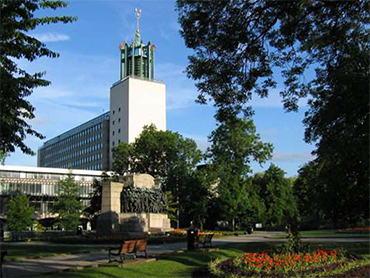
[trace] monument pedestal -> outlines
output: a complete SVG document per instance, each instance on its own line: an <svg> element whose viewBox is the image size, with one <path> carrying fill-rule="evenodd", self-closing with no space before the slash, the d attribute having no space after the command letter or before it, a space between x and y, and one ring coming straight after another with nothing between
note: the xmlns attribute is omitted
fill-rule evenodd
<svg viewBox="0 0 370 278"><path fill-rule="evenodd" d="M130 175L126 176L122 179L119 180L124 183L107 181L103 182L102 199L102 212L99 216L97 224L97 233L103 234L124 233L135 236L140 236L149 233L155 233L164 232L172 230L170 226L170 221L167 214L159 213L121 213L121 192L128 186L132 186L150 189L154 184L154 179L150 175L144 174L142 175Z"/></svg>

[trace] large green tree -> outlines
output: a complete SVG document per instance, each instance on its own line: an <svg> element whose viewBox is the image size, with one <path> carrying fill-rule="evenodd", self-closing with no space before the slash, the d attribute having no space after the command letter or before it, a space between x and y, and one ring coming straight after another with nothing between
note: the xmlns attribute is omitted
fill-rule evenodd
<svg viewBox="0 0 370 278"><path fill-rule="evenodd" d="M268 96L269 89L276 86L274 70L280 68L285 87L281 91L286 107L291 110L297 109L298 98L317 92L317 81L324 76L322 70L328 72L337 71L344 66L339 64L342 58L352 56L365 55L365 59L348 73L356 78L368 75L366 52L369 48L369 36L368 27L370 17L367 11L368 5L366 0L354 1L246 1L239 0L225 1L206 1L178 0L179 21L182 27L181 33L188 48L195 49L195 54L189 57L190 64L187 69L189 76L195 79L200 92L199 101L205 103L210 97L220 112L251 112L246 105L254 92L263 97ZM308 78L302 78L305 71L312 70L312 66L318 71L312 83ZM360 98L360 92L366 91L366 86L356 90ZM323 82L330 80L324 77Z"/></svg>
<svg viewBox="0 0 370 278"><path fill-rule="evenodd" d="M67 231L75 231L80 222L80 217L82 213L83 206L81 201L79 199L79 193L78 184L74 180L70 172L67 177L59 182L59 188L56 201L53 207L53 212L58 214L58 219L57 223L63 228Z"/></svg>
<svg viewBox="0 0 370 278"><path fill-rule="evenodd" d="M279 87L285 108L289 111L298 110L298 100L303 97L308 97L308 110L304 120L306 142L316 144L315 156L322 169L321 182L327 187L326 198L330 199L333 194L337 194L337 200L329 210L334 222L346 222L358 215L369 215L369 110L370 42L368 1L243 1L239 0L225 1L202 1L178 0L179 20L182 26L182 34L188 47L194 49L195 53L189 58L188 75L197 81L197 86L200 92L198 100L202 103L212 100L217 109L217 118L221 120L243 112L247 115L254 113L248 102L254 97L267 97L271 88L277 85L275 76L281 75L283 83ZM358 200L354 206L348 197L356 192Z"/></svg>
<svg viewBox="0 0 370 278"><path fill-rule="evenodd" d="M170 190L176 196L177 185L181 178L193 172L197 164L202 159L202 152L198 149L194 140L186 138L175 132L169 131L161 131L156 129L154 125L144 127L139 137L132 144L122 143L113 150L113 171L119 174L123 174L128 172L137 173L146 173L151 175L161 183L162 187L165 191Z"/></svg>
<svg viewBox="0 0 370 278"><path fill-rule="evenodd" d="M30 32L40 25L50 24L59 22L66 23L76 21L75 17L66 16L38 17L35 14L41 9L51 9L55 10L67 6L67 2L61 1L35 0L2 0L0 3L0 111L0 150L6 152L14 152L16 147L20 148L23 153L30 154L35 154L32 150L23 143L27 135L32 135L42 139L43 137L39 132L35 131L27 121L34 118L34 107L27 99L37 87L50 85L50 81L43 79L45 72L39 72L31 74L18 67L17 62L20 58L31 62L38 58L46 56L52 58L58 57L59 54L47 48L46 45L30 35Z"/></svg>
<svg viewBox="0 0 370 278"><path fill-rule="evenodd" d="M315 161L311 161L300 168L298 172L299 174L298 178L294 181L293 191L297 201L297 207L300 215L302 228L310 229L319 228L319 226L325 224L326 218L325 211L322 209L325 203L331 203L332 198L326 199L323 191L326 187L320 179L319 180L320 167Z"/></svg>
<svg viewBox="0 0 370 278"><path fill-rule="evenodd" d="M8 204L7 209L7 221L9 230L14 231L23 232L28 228L32 227L33 221L32 217L35 212L34 207L30 206L28 197L25 195L16 195L11 198Z"/></svg>
<svg viewBox="0 0 370 278"><path fill-rule="evenodd" d="M271 144L262 142L251 119L240 119L235 117L226 121L219 125L215 131L213 131L209 139L212 144L207 153L210 171L217 173L218 180L217 187L218 201L223 219L231 222L234 229L240 216L251 210L253 204L255 199L252 192L249 189L248 176L251 172L250 162L255 161L261 164L270 158L273 149Z"/></svg>
<svg viewBox="0 0 370 278"><path fill-rule="evenodd" d="M290 224L298 217L298 212L296 199L293 193L293 184L290 179L285 177L285 172L277 166L272 163L269 168L263 174L256 174L253 178L253 185L258 192L262 202L264 203L265 211L263 219L261 219L264 224L271 227L283 227Z"/></svg>
<svg viewBox="0 0 370 278"><path fill-rule="evenodd" d="M186 186L194 172L197 164L202 158L202 154L193 139L185 138L179 134L171 131L161 131L156 129L154 125L144 127L140 136L132 144L122 143L113 150L113 165L112 170L119 174L130 173L146 173L152 175L160 185L164 192L170 191L173 202L177 207L177 214L184 210L184 203L181 198L185 195L187 190Z"/></svg>

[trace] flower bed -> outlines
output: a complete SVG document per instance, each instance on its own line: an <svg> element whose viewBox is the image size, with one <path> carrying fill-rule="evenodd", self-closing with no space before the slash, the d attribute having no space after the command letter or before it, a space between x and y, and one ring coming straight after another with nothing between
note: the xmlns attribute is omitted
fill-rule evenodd
<svg viewBox="0 0 370 278"><path fill-rule="evenodd" d="M297 277L313 277L336 276L354 269L368 267L369 262L364 260L356 260L350 259L335 250L326 250L318 249L314 251L305 253L284 253L280 254L272 252L246 253L242 256L238 258L212 262L210 266L210 270L213 275L217 277Z"/></svg>

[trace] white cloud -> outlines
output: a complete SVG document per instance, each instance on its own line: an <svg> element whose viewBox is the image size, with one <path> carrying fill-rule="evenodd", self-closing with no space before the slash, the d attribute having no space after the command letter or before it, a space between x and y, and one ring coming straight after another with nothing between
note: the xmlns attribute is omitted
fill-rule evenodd
<svg viewBox="0 0 370 278"><path fill-rule="evenodd" d="M36 33L30 34L37 39L42 42L55 42L66 41L70 40L70 37L68 35L59 33L52 33L48 32L50 33Z"/></svg>
<svg viewBox="0 0 370 278"><path fill-rule="evenodd" d="M192 80L188 79L184 72L185 66L180 65L172 63L162 63L157 66L156 76L161 80L165 80L167 87L167 109L170 110L177 109L186 108L192 105L195 105L195 101L198 95L198 93L194 85Z"/></svg>

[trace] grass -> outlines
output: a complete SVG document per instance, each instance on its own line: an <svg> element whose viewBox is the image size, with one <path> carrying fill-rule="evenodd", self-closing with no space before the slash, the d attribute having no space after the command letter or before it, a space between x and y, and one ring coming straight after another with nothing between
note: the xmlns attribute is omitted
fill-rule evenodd
<svg viewBox="0 0 370 278"><path fill-rule="evenodd" d="M316 238L314 237L323 238L370 238L370 233L366 232L359 233L359 232L342 231L336 230L314 230L310 231L301 231L300 234L302 238ZM273 238L286 238L288 234L286 233L281 233L283 234L273 236Z"/></svg>
<svg viewBox="0 0 370 278"><path fill-rule="evenodd" d="M205 267L211 261L217 258L241 256L244 252L255 252L266 249L270 249L278 243L238 243L223 246L222 248L213 250L209 252L186 252L166 255L162 257L157 261L145 263L129 265L122 267L111 267L87 268L83 270L74 271L70 271L43 277L67 277L65 278L74 277L127 277L192 277L195 270ZM328 249L344 249L349 251L366 259L370 260L369 247L369 243L341 243L319 244L311 244L314 246L319 246Z"/></svg>
<svg viewBox="0 0 370 278"><path fill-rule="evenodd" d="M29 244L13 245L1 243L1 251L6 251L9 253L5 256L7 260L28 258L43 257L59 255L64 254L72 254L104 250L103 248L96 247L90 246L92 247L66 246L50 246L46 244L42 245Z"/></svg>

